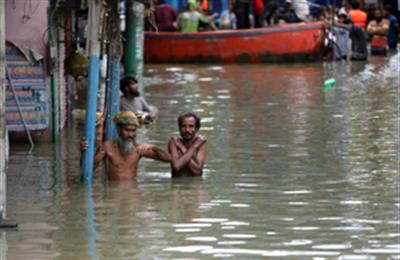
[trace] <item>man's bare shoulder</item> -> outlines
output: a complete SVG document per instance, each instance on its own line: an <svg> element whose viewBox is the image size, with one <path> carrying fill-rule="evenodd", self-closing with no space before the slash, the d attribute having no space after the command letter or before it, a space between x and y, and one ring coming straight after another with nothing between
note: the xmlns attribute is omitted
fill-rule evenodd
<svg viewBox="0 0 400 260"><path fill-rule="evenodd" d="M172 145L178 147L184 146L184 143L182 139L178 137L171 137L170 142L169 140L169 145Z"/></svg>
<svg viewBox="0 0 400 260"><path fill-rule="evenodd" d="M109 140L111 141L102 142L104 143L100 144L100 148L104 150L109 150L115 147L117 144L116 140Z"/></svg>
<svg viewBox="0 0 400 260"><path fill-rule="evenodd" d="M182 143L181 139L177 137L171 137L170 141L169 142L174 144L181 143Z"/></svg>
<svg viewBox="0 0 400 260"><path fill-rule="evenodd" d="M201 139L199 140L205 142L207 141L207 137L203 135L199 135L198 134L197 139Z"/></svg>

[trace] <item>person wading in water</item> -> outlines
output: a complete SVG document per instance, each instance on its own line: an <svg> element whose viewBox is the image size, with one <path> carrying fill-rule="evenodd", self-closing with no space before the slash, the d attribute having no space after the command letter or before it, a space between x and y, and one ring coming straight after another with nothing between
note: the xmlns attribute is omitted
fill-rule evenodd
<svg viewBox="0 0 400 260"><path fill-rule="evenodd" d="M139 122L134 113L130 111L124 111L116 114L113 119L117 126L118 135L117 139L105 142L99 146L94 155L94 171L95 171L100 162L104 161L106 168L106 173L109 180L131 180L136 178L139 160L143 157L149 158L164 162L170 162L170 155L166 152L154 145L136 142L136 132ZM83 138L80 143L81 152L87 150L88 146L88 142Z"/></svg>
<svg viewBox="0 0 400 260"><path fill-rule="evenodd" d="M202 174L207 154L206 141L205 137L197 135L197 133L201 126L200 118L191 112L178 117L178 124L181 137L180 138L172 137L168 145L171 156L171 162L170 160L172 177L197 176L201 176Z"/></svg>

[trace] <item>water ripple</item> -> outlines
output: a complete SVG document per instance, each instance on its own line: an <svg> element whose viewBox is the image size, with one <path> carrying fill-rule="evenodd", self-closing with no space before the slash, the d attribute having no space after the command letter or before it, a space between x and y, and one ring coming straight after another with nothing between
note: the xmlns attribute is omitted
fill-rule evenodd
<svg viewBox="0 0 400 260"><path fill-rule="evenodd" d="M293 190L291 191L285 191L282 193L287 194L308 194L313 192L309 190Z"/></svg>
<svg viewBox="0 0 400 260"><path fill-rule="evenodd" d="M232 238L247 239L254 238L257 236L253 234L223 234L223 237Z"/></svg>
<svg viewBox="0 0 400 260"><path fill-rule="evenodd" d="M350 244L325 244L321 245L316 245L312 246L313 249L326 250L335 250L333 249L340 250L352 248L352 245Z"/></svg>
<svg viewBox="0 0 400 260"><path fill-rule="evenodd" d="M230 219L222 218L195 218L197 219L192 219L193 222L207 222L214 223L225 222L229 220Z"/></svg>
<svg viewBox="0 0 400 260"><path fill-rule="evenodd" d="M183 224L174 224L173 226L177 228L189 228L204 227L208 227L212 226L212 224L206 223L187 223Z"/></svg>
<svg viewBox="0 0 400 260"><path fill-rule="evenodd" d="M203 236L205 237L187 237L186 240L193 241L211 242L217 241L219 240L215 237Z"/></svg>

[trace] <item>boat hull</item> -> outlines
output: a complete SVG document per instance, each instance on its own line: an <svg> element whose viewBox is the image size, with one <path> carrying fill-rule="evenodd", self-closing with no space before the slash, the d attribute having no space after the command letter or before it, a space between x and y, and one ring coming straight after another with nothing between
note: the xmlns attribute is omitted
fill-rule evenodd
<svg viewBox="0 0 400 260"><path fill-rule="evenodd" d="M275 61L294 61L315 60L319 58L323 41L323 26L320 22L319 23L306 24L284 25L280 26L255 29L235 30L227 30L207 32L192 33L166 32L145 32L145 63L259 63Z"/></svg>

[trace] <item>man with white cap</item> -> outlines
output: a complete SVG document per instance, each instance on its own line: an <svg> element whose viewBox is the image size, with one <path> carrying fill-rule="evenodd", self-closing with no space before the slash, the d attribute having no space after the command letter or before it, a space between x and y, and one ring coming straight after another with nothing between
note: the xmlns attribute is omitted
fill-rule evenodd
<svg viewBox="0 0 400 260"><path fill-rule="evenodd" d="M310 19L310 11L309 4L307 0L293 0L293 2L292 2L294 10L297 16L300 20L304 22L308 22Z"/></svg>
<svg viewBox="0 0 400 260"><path fill-rule="evenodd" d="M145 157L165 162L170 162L170 155L166 152L154 145L142 143L136 143L136 131L139 126L139 121L133 112L129 111L124 111L116 114L113 119L117 126L118 135L117 139L105 142L97 148L94 158L94 171L95 171L100 162L104 160L108 180L131 180L136 178L137 172L137 168L139 161L142 157ZM81 151L85 151L88 147L88 142L83 138L80 143Z"/></svg>

